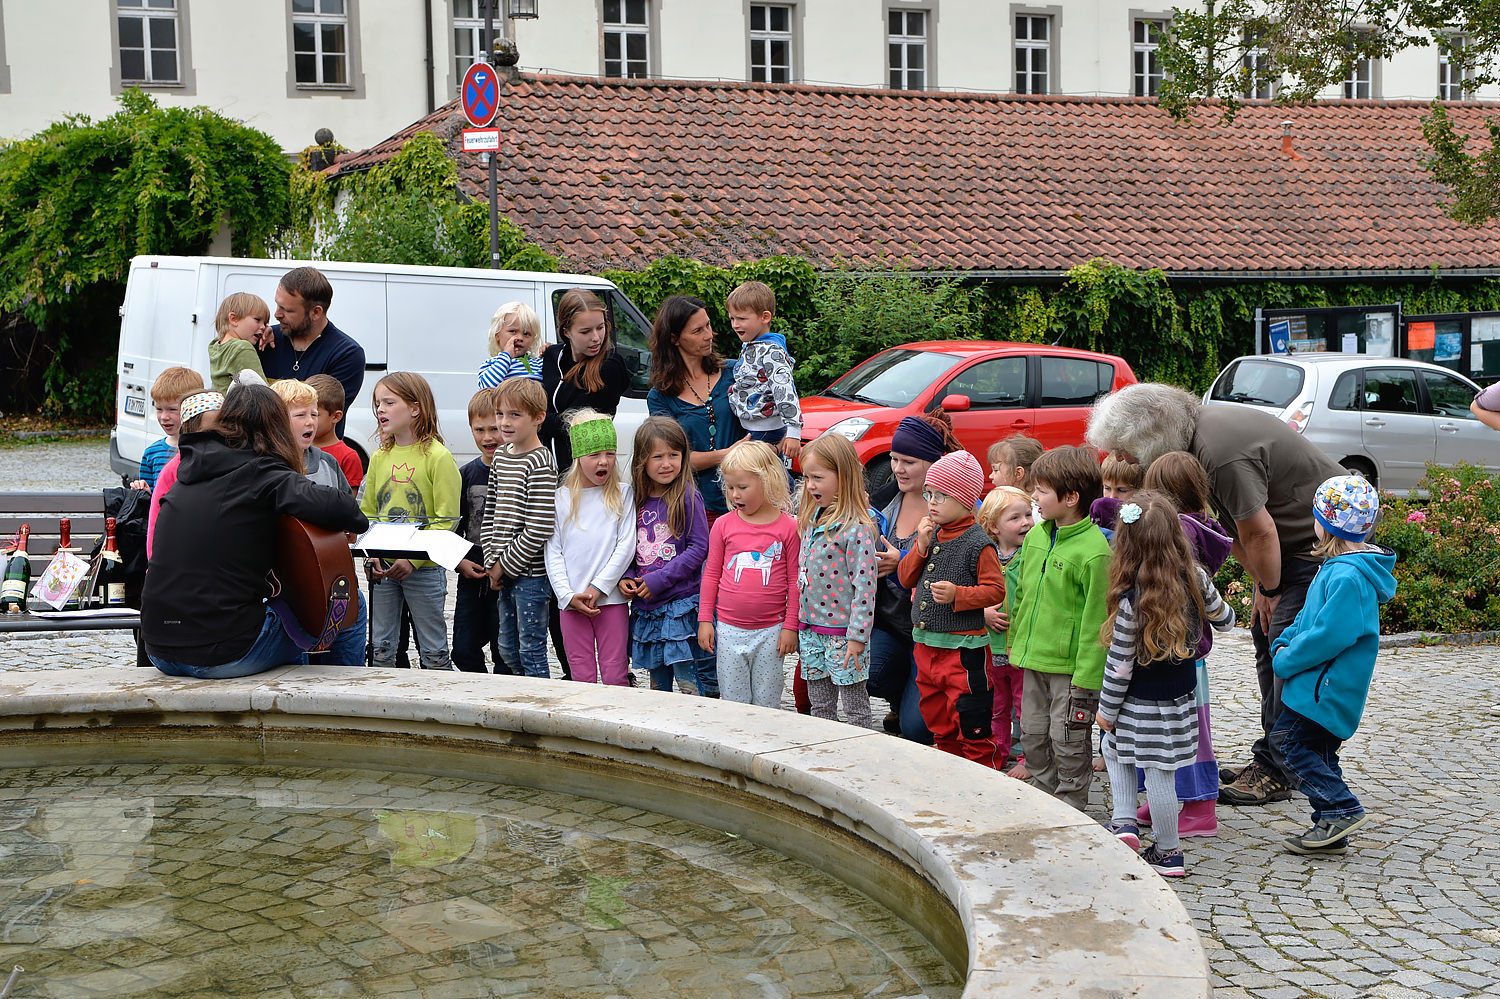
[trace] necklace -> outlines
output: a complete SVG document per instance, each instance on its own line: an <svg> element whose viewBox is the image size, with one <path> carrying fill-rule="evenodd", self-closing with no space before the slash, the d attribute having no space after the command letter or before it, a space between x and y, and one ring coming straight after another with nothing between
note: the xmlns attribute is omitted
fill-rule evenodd
<svg viewBox="0 0 1500 999"><path fill-rule="evenodd" d="M300 369L300 362L309 347L299 351L294 348L293 347L294 361L292 368L293 372L298 372Z"/></svg>
<svg viewBox="0 0 1500 999"><path fill-rule="evenodd" d="M690 371L686 380L687 387L701 406L705 409L707 418L710 448L716 440L716 423L715 412L710 400L705 398L696 388L693 375ZM711 396L714 382L711 376L707 384L707 391Z"/></svg>

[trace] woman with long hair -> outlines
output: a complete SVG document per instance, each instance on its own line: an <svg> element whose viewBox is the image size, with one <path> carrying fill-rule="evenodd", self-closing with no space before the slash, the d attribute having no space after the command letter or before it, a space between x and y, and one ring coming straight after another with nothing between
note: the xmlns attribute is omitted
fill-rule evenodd
<svg viewBox="0 0 1500 999"><path fill-rule="evenodd" d="M369 525L354 499L341 490L315 484L303 475L301 450L291 431L285 406L278 395L263 385L234 386L219 411L214 428L182 436L177 483L163 499L143 593L141 623L145 649L153 665L168 675L207 678L238 677L304 661L304 655L267 602L272 595L268 584L278 520L286 514L332 530L364 531ZM361 605L358 624L342 632L330 651L332 663L355 665L362 661L364 609Z"/></svg>
<svg viewBox="0 0 1500 999"><path fill-rule="evenodd" d="M552 450L559 476L566 474L572 458L566 415L576 410L591 409L610 417L615 415L630 380L629 369L616 349L609 314L603 302L593 291L572 288L560 297L557 308L558 342L547 347L541 356L541 380L548 402L547 415L540 432L540 440Z"/></svg>

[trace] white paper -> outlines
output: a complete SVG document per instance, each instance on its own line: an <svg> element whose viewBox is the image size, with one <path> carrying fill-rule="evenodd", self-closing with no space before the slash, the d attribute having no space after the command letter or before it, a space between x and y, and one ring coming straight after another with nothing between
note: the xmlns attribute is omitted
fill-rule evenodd
<svg viewBox="0 0 1500 999"><path fill-rule="evenodd" d="M472 542L450 531L438 529L424 529L417 525L392 523L379 523L373 525L350 546L355 553L374 551L400 553L402 557L431 560L451 571L456 570L458 564L469 552L473 546Z"/></svg>
<svg viewBox="0 0 1500 999"><path fill-rule="evenodd" d="M72 552L60 550L39 576L31 592L32 599L57 609L61 609L75 589L82 583L89 570L89 563Z"/></svg>
<svg viewBox="0 0 1500 999"><path fill-rule="evenodd" d="M1358 353L1358 334L1342 334L1341 351L1344 353Z"/></svg>
<svg viewBox="0 0 1500 999"><path fill-rule="evenodd" d="M122 606L113 607L80 609L75 611L55 611L33 610L31 613L33 617L53 619L102 618L133 617L138 618L139 612L133 608Z"/></svg>

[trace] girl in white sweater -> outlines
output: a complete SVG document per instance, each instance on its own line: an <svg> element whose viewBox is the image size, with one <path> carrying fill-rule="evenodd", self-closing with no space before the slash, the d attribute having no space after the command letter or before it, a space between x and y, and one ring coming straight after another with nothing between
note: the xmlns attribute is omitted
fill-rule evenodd
<svg viewBox="0 0 1500 999"><path fill-rule="evenodd" d="M589 409L572 415L569 434L574 458L555 497L557 529L547 544L545 559L548 576L560 607L562 636L573 680L623 686L628 684L629 612L617 583L633 563L636 545L634 503L630 488L622 484L616 465L616 431L610 418Z"/></svg>

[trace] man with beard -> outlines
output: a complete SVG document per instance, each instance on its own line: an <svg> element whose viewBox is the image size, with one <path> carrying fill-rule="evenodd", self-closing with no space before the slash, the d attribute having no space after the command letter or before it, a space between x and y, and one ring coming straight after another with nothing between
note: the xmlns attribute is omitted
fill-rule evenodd
<svg viewBox="0 0 1500 999"><path fill-rule="evenodd" d="M292 269L282 276L274 296L276 325L271 326L258 346L260 359L268 381L282 378L304 380L314 374L325 373L339 380L344 388L348 409L355 404L365 371L365 352L358 342L337 328L326 316L333 292L328 279L316 268L305 266ZM334 429L337 437L344 437L345 420L341 419Z"/></svg>

